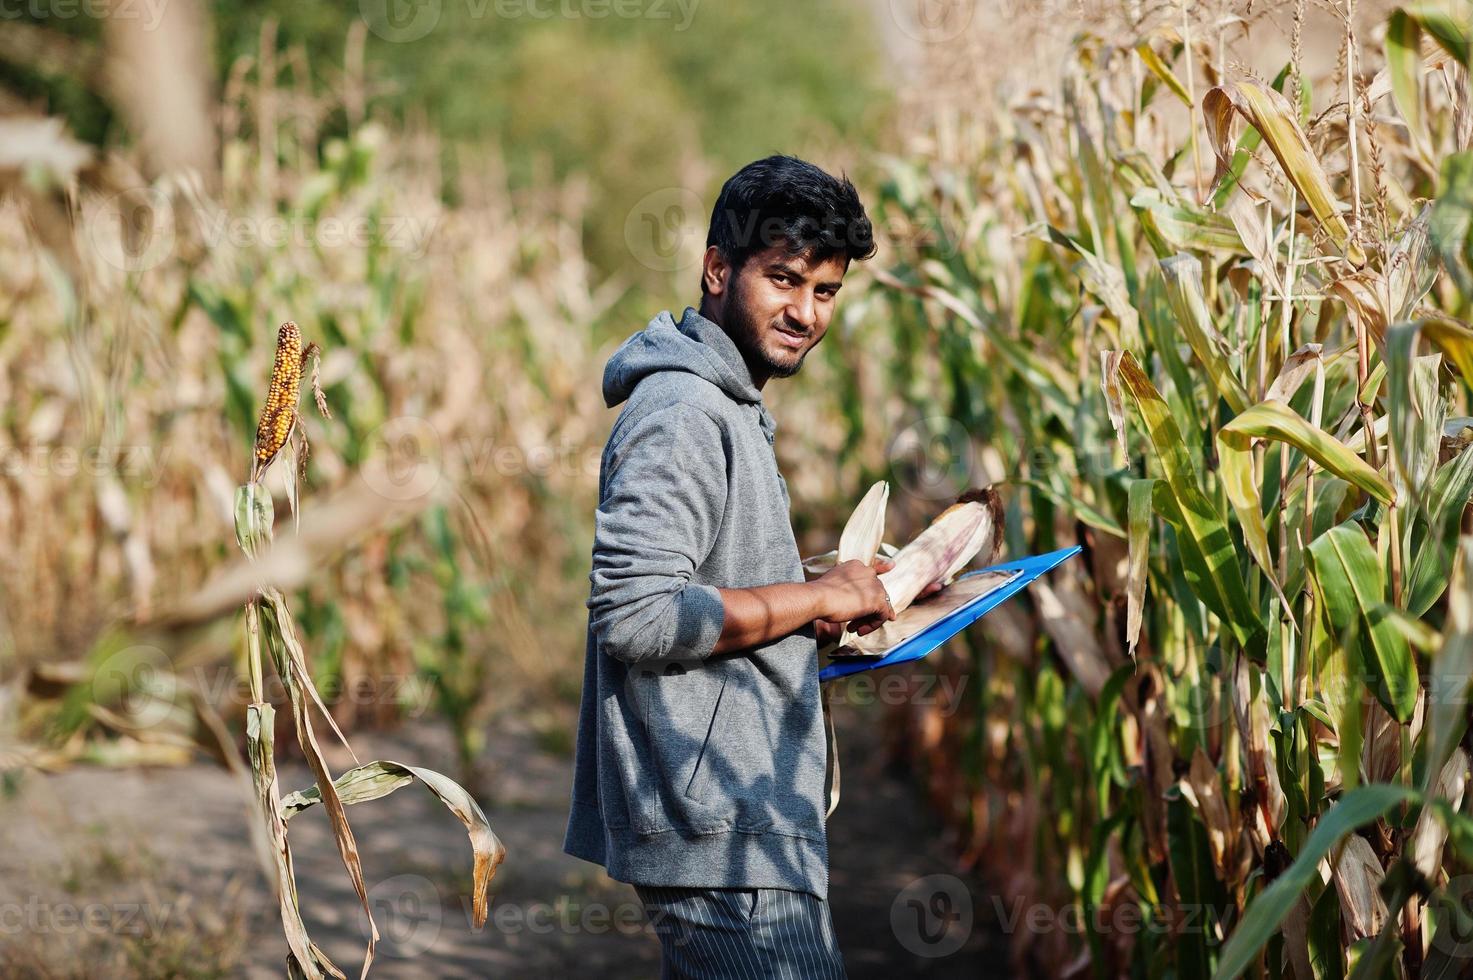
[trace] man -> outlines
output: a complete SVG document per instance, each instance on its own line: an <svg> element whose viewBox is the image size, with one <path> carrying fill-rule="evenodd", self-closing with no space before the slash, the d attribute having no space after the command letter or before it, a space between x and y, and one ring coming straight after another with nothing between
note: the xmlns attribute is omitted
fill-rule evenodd
<svg viewBox="0 0 1473 980"><path fill-rule="evenodd" d="M769 379L792 377L826 333L849 262L873 256L872 228L853 185L792 156L772 156L744 167L726 182L714 207L703 261L700 310L687 307L679 323L665 310L623 344L606 365L602 392L609 407L624 404L603 453L595 527L587 652L566 852L605 866L612 877L633 883L661 940L664 977L844 977L827 904L825 747L815 647L848 620L863 634L895 616L874 568L850 561L806 583L788 515L790 501L772 449L776 424L761 400Z"/></svg>

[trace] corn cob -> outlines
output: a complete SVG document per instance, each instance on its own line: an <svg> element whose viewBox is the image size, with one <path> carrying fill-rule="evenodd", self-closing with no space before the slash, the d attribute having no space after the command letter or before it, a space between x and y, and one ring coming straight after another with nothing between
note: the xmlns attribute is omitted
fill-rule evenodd
<svg viewBox="0 0 1473 980"><path fill-rule="evenodd" d="M295 420L302 376L303 350L301 334L295 322L287 321L279 328L274 363L266 401L259 419L255 442L255 469L264 469L287 442Z"/></svg>

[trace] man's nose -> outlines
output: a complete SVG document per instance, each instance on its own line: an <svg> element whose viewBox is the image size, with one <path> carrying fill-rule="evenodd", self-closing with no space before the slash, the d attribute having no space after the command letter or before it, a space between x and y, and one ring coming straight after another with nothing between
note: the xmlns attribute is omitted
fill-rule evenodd
<svg viewBox="0 0 1473 980"><path fill-rule="evenodd" d="M812 328L816 321L815 303L811 294L806 293L794 298L789 305L787 312L791 320L806 329Z"/></svg>

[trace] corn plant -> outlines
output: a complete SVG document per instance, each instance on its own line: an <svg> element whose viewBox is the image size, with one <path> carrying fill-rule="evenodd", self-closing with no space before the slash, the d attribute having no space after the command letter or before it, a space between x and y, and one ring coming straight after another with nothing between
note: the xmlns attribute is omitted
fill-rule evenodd
<svg viewBox="0 0 1473 980"><path fill-rule="evenodd" d="M246 710L247 753L275 877L274 883L289 950L287 965L289 976L315 978L345 976L310 939L300 912L287 833L289 817L320 802L326 809L341 858L364 911L370 934L361 974L367 974L379 935L368 900L360 855L345 810L346 805L378 799L418 778L466 826L474 854L472 894L474 924L481 927L489 912L489 884L506 852L474 798L457 783L435 771L383 759L358 765L334 778L320 750L312 720L314 706L352 755L345 737L319 697L297 628L282 592L265 579L245 606L246 668L251 698ZM270 495L262 490L261 478L279 457L288 468L292 511L298 516L297 475L305 471L308 447L298 408L304 366L318 354L316 344L304 345L298 325L288 321L279 329L270 387L258 424L249 480L236 490L236 532L239 545L250 559L264 558L273 538L274 510ZM274 763L274 708L265 698L263 682L263 647L288 695L297 742L317 780L313 786L281 798ZM330 417L314 368L312 387L319 410Z"/></svg>
<svg viewBox="0 0 1473 980"><path fill-rule="evenodd" d="M932 797L962 836L969 860L999 868L1000 890L1079 910L1085 929L1014 933L1018 964L1051 974L1070 964L1099 976L1465 976L1473 836L1467 801L1472 536L1464 535L1473 483L1468 394L1473 378L1470 107L1468 6L1395 10L1372 50L1353 5L1332 4L1340 65L1318 81L1300 70L1305 4L1294 5L1290 61L1265 78L1227 57L1230 42L1249 61L1263 24L1251 8L1202 24L1181 7L1127 9L1116 26L1077 37L1055 94L1032 92L968 130L965 117L946 119L954 139L894 160L881 205L896 259L876 282L888 330L871 335L911 405L959 421L1009 485L1008 550L1021 554L1082 540L1088 560L1033 589L1032 619L1004 610L966 668L990 675L979 699L954 716L917 706L911 721ZM1123 908L1150 927L1111 928Z"/></svg>

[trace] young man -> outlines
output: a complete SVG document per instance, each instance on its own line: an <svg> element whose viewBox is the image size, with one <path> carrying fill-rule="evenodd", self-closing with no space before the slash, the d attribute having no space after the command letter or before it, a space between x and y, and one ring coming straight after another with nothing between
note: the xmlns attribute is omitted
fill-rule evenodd
<svg viewBox="0 0 1473 980"><path fill-rule="evenodd" d="M793 157L773 156L745 166L726 182L714 207L702 269L702 300L677 321L665 310L623 344L606 365L602 392L609 407L624 404L604 450L595 525L586 662L566 852L605 866L612 877L634 884L661 939L665 977L844 977L827 904L825 748L815 645L850 620L866 633L894 616L875 569L852 561L806 583L789 519L789 496L773 452L775 426L760 393L770 379L792 377L826 333L849 262L873 256L872 228L853 185Z"/></svg>

